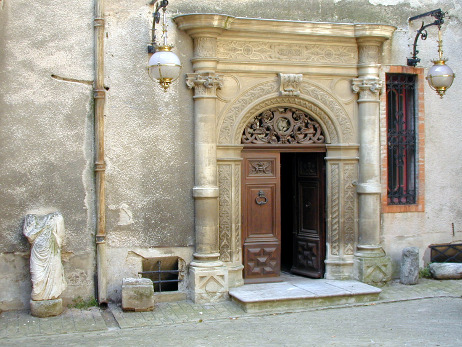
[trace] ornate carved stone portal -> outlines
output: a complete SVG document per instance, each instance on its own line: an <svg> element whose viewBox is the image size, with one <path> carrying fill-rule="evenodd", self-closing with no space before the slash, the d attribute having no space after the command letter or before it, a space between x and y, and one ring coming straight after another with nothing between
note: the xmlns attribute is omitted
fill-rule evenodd
<svg viewBox="0 0 462 347"><path fill-rule="evenodd" d="M387 278L386 259L379 243L380 201L377 197L380 178L380 163L376 157L380 148L378 123L370 122L368 117L379 119L377 93L380 89L378 74L383 42L391 37L395 27L382 25L318 23L251 19L213 14L178 15L174 20L179 29L186 31L194 40L193 74L188 74L187 85L195 89L195 168L196 182L193 192L196 203L196 252L191 266L190 283L191 297L200 303L224 299L228 288L242 285L241 194L241 175L242 151L245 146L258 146L261 150L283 146L289 151L306 150L321 146L326 153L326 238L325 277L332 279L350 279L355 277L367 282L383 282ZM256 161L251 163L250 174L268 175L272 168L269 162ZM362 161L368 169L357 166Z"/></svg>

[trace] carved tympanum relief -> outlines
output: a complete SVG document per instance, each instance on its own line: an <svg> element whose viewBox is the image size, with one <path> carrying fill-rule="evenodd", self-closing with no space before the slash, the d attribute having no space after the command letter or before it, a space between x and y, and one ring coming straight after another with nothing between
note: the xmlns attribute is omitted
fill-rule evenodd
<svg viewBox="0 0 462 347"><path fill-rule="evenodd" d="M303 144L324 143L325 141L320 124L314 120L311 116L304 112L293 108L286 108L280 107L270 109L263 112L252 120L245 128L242 137L242 143L247 144L261 144L265 143L280 144L287 144L296 143Z"/></svg>
<svg viewBox="0 0 462 347"><path fill-rule="evenodd" d="M288 105L302 109L316 116L320 121L321 126L325 127L326 143L355 143L355 129L351 120L348 114L338 100L327 91L316 85L308 82L301 82L300 89L301 93L299 97L278 96L279 88L277 80L271 80L259 84L242 92L223 112L219 117L218 124L218 143L223 144L240 143L242 139L238 129L244 129L251 117L256 115L263 109L274 107L274 105Z"/></svg>
<svg viewBox="0 0 462 347"><path fill-rule="evenodd" d="M310 44L288 43L273 42L228 40L218 40L217 45L217 57L222 60L247 61L288 61L309 63L316 64L355 64L357 61L357 48L353 45L328 45Z"/></svg>

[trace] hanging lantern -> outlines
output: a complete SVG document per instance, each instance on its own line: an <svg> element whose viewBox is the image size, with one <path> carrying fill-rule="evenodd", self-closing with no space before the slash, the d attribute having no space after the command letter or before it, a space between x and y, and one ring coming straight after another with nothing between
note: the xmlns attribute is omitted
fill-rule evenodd
<svg viewBox="0 0 462 347"><path fill-rule="evenodd" d="M439 38L438 40L439 46L438 50L439 54L439 59L433 61L434 64L429 70L426 78L431 88L436 91L442 99L447 89L452 85L455 75L452 69L444 63L448 60L443 58L442 39L441 30L439 30Z"/></svg>
<svg viewBox="0 0 462 347"><path fill-rule="evenodd" d="M168 0L163 0L156 4L156 9L153 14L152 39L151 45L148 46L148 53L154 53L149 60L148 67L148 73L151 79L159 83L166 92L172 82L178 79L179 77L182 66L180 61L177 55L171 51L174 46L167 44L167 35L166 8L168 4ZM160 9L162 9L162 32L163 42L160 46L156 44L155 25L160 22Z"/></svg>

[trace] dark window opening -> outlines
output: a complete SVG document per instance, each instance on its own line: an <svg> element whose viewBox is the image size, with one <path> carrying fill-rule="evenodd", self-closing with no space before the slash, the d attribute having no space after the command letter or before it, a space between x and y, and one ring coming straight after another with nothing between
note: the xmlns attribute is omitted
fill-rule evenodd
<svg viewBox="0 0 462 347"><path fill-rule="evenodd" d="M149 258L143 259L142 263L142 267L143 271L139 273L144 277L142 278L148 278L152 280L154 287L154 292L178 291L178 284L181 280L180 272L178 264L178 257L163 257L161 258Z"/></svg>
<svg viewBox="0 0 462 347"><path fill-rule="evenodd" d="M417 199L417 192L416 181L417 177L416 166L416 147L417 143L416 126L416 75L408 74L387 74L386 78L387 94L387 133L388 167L388 205L404 205L415 204Z"/></svg>

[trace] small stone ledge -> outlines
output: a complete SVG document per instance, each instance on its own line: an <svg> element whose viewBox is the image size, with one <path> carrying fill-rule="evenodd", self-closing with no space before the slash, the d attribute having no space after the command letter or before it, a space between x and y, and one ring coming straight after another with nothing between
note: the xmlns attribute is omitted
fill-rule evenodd
<svg viewBox="0 0 462 347"><path fill-rule="evenodd" d="M147 278L124 278L122 286L122 309L125 311L134 311L138 312L145 311L152 311L154 308L154 289L153 284L151 280Z"/></svg>
<svg viewBox="0 0 462 347"><path fill-rule="evenodd" d="M429 265L430 272L433 278L442 280L447 279L462 279L462 263L433 263Z"/></svg>

